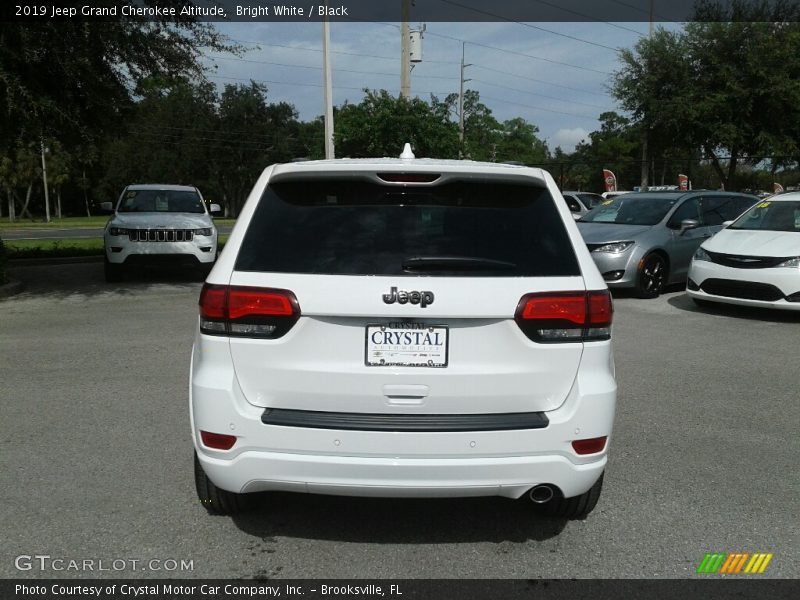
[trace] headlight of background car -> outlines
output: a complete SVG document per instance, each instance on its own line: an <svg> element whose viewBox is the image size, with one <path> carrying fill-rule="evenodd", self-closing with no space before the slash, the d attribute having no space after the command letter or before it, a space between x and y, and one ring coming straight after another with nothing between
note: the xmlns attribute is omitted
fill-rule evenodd
<svg viewBox="0 0 800 600"><path fill-rule="evenodd" d="M698 261L704 261L711 262L711 259L707 252L702 248L702 247L698 248L693 257L693 260Z"/></svg>
<svg viewBox="0 0 800 600"><path fill-rule="evenodd" d="M115 227L111 227L107 230L111 236L125 236L129 235L129 230L124 228Z"/></svg>
<svg viewBox="0 0 800 600"><path fill-rule="evenodd" d="M795 257L787 260L777 265L777 267L797 268L800 267L800 257Z"/></svg>
<svg viewBox="0 0 800 600"><path fill-rule="evenodd" d="M211 236L212 234L212 229L210 228L201 228L195 230L195 234L201 236Z"/></svg>
<svg viewBox="0 0 800 600"><path fill-rule="evenodd" d="M616 254L624 252L634 245L634 241L625 241L621 242L618 242L606 244L597 248L593 250L593 252L610 253L614 253Z"/></svg>

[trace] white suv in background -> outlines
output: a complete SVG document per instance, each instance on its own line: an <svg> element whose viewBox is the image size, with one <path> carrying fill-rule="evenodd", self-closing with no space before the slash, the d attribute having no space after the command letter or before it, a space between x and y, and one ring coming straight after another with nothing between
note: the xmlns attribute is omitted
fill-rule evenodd
<svg viewBox="0 0 800 600"><path fill-rule="evenodd" d="M101 209L115 212L107 223L104 233L105 276L107 281L118 281L123 279L125 267L144 265L182 265L210 269L217 257L217 231L210 214L220 212L220 206L212 204L209 212L198 189L192 186L150 184L128 185L122 192L115 209L110 202L101 203Z"/></svg>
<svg viewBox="0 0 800 600"><path fill-rule="evenodd" d="M190 415L195 449L195 480L200 501L213 513L231 513L243 508L248 493L274 490L339 495L405 497L526 496L551 516L582 518L594 508L600 494L615 410L616 390L611 342L611 297L550 174L539 169L491 163L414 159L408 149L401 159L349 159L270 165L259 178L217 263L202 290L191 367Z"/></svg>

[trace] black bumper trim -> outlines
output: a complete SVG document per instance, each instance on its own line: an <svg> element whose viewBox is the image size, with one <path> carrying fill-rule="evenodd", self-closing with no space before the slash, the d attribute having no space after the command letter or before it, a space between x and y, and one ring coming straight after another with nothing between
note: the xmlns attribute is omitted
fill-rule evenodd
<svg viewBox="0 0 800 600"><path fill-rule="evenodd" d="M341 430L408 432L454 432L540 429L548 427L549 421L544 412L479 414L412 414L348 413L266 408L260 420L266 425Z"/></svg>

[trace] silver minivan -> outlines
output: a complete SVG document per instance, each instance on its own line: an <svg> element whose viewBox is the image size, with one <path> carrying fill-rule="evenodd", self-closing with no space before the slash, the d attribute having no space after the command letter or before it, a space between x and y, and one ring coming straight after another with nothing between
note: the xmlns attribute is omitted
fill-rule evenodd
<svg viewBox="0 0 800 600"><path fill-rule="evenodd" d="M578 220L578 226L596 264L608 286L612 288L633 288L640 298L656 298L668 284L685 282L692 257L699 246L723 227L723 223L735 219L759 200L756 196L738 193L707 191L685 192L646 192L625 194L605 201Z"/></svg>

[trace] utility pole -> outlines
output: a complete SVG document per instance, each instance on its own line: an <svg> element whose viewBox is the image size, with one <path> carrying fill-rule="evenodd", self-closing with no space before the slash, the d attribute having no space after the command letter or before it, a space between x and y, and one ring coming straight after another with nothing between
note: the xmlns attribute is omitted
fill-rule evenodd
<svg viewBox="0 0 800 600"><path fill-rule="evenodd" d="M45 214L46 212L45 222L50 223L49 196L47 178L45 152L44 137L43 139L43 135L40 139L41 141L41 147L42 173L44 189L45 203Z"/></svg>
<svg viewBox="0 0 800 600"><path fill-rule="evenodd" d="M401 97L408 99L411 97L411 88L410 73L411 69L410 54L410 29L409 25L411 0L401 0Z"/></svg>
<svg viewBox="0 0 800 600"><path fill-rule="evenodd" d="M325 138L325 159L333 159L335 156L334 143L334 129L332 95L332 83L329 48L330 42L330 30L328 17L326 16L323 21L323 55L324 87L324 94L325 114L324 118Z"/></svg>
<svg viewBox="0 0 800 600"><path fill-rule="evenodd" d="M465 82L470 81L470 79L465 79L464 74L465 67L471 66L471 64L465 64L465 42L462 42L462 54L460 68L460 82L459 105L459 139L461 144L463 145L464 139L464 86Z"/></svg>
<svg viewBox="0 0 800 600"><path fill-rule="evenodd" d="M644 127L642 134L642 149L641 172L641 178L640 187L642 191L647 191L649 180L648 142L648 128L646 123L643 123ZM649 39L651 39L654 31L654 8L655 0L650 0L649 31Z"/></svg>

